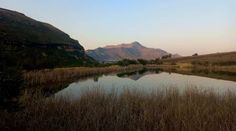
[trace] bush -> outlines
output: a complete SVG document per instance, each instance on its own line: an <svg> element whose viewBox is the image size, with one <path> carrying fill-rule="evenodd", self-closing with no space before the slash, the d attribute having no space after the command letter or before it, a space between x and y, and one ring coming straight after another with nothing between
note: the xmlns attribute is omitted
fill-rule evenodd
<svg viewBox="0 0 236 131"><path fill-rule="evenodd" d="M14 110L18 104L17 98L20 94L20 92L22 88L23 80L22 71L18 62L17 61L18 51L13 48L9 46L5 46L1 45L0 62L0 107L1 109Z"/></svg>
<svg viewBox="0 0 236 131"><path fill-rule="evenodd" d="M122 66L127 66L133 64L137 64L139 63L135 60L125 59L122 60L117 62L116 64Z"/></svg>
<svg viewBox="0 0 236 131"><path fill-rule="evenodd" d="M143 65L145 65L149 63L147 60L141 59L136 60L139 61L137 62Z"/></svg>
<svg viewBox="0 0 236 131"><path fill-rule="evenodd" d="M167 54L169 55L162 56L161 59L167 59L172 57L172 54Z"/></svg>

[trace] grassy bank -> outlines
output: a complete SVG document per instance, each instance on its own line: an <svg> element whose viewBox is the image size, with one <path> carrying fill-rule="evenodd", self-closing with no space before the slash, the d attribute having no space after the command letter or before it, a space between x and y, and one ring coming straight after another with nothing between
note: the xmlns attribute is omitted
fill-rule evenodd
<svg viewBox="0 0 236 131"><path fill-rule="evenodd" d="M216 72L218 71L227 72L236 73L236 64L234 65L226 65L228 66L220 65L201 65L189 63L177 63L173 64L169 64L155 65L148 65L144 67L151 68L151 69L154 68L159 68L168 70L173 69L180 71L186 72L184 71L200 70L207 70L211 72L212 71Z"/></svg>
<svg viewBox="0 0 236 131"><path fill-rule="evenodd" d="M172 68L176 68L176 70L184 72L194 70L207 70L210 72L215 72L236 73L236 52L227 52L223 53L219 53L209 54L203 55L191 56L176 58L162 60L163 65L161 65L159 66L165 69Z"/></svg>
<svg viewBox="0 0 236 131"><path fill-rule="evenodd" d="M177 63L173 65L171 64L153 65L149 65L145 66L146 68L151 69L157 69L168 72L181 73L179 74L193 75L206 77L220 79L225 80L236 81L236 65L221 66L217 65L211 66L194 65L190 63Z"/></svg>
<svg viewBox="0 0 236 131"><path fill-rule="evenodd" d="M135 70L139 70L143 68L143 66L141 65L130 65L126 67L119 66L99 67L81 67L63 68L49 69L32 71L24 73L24 78L26 82L27 86L34 86L48 84L52 84L52 83L56 84L65 82L69 81L70 82L77 80L82 77L86 77L96 75L107 73L118 72L130 71Z"/></svg>
<svg viewBox="0 0 236 131"><path fill-rule="evenodd" d="M202 55L195 56L191 56L176 58L162 60L163 63L174 63L172 62L179 63L193 63L203 65L210 65L208 64L215 65L221 65L219 66L226 65L236 65L236 52L226 52L224 53L218 53Z"/></svg>
<svg viewBox="0 0 236 131"><path fill-rule="evenodd" d="M160 91L156 91L151 94L152 95L137 91L126 91L120 95L114 92L110 94L106 94L99 90L90 91L81 96L79 100L71 102L64 100L56 100L52 98L48 99L35 100L30 97L25 103L25 109L18 112L9 114L5 112L0 112L0 129L5 130L83 130L108 130L106 131L115 130L171 130L199 131L208 130L217 131L236 130L236 96L231 93L226 93L225 95L219 96L211 92L201 91L194 89L187 89L184 93L180 93L176 90Z"/></svg>

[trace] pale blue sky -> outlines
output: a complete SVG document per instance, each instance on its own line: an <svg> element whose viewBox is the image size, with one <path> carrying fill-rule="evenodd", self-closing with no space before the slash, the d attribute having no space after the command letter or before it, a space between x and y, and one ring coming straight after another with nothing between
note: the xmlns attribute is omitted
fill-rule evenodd
<svg viewBox="0 0 236 131"><path fill-rule="evenodd" d="M236 51L236 0L0 0L0 7L18 11L38 20L49 23L68 33L73 38L79 40L82 45L87 49L91 49L104 46L110 44L128 43L134 41L140 41L144 46L156 48L160 48L172 53L178 53L182 55L190 55L196 52L202 54L229 51Z"/></svg>

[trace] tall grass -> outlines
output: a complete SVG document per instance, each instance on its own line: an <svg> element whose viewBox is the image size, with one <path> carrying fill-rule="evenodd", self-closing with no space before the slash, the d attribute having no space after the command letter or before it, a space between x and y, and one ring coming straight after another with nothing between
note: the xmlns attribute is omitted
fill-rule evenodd
<svg viewBox="0 0 236 131"><path fill-rule="evenodd" d="M127 71L138 70L142 69L144 67L141 65L129 65L131 66L124 67L118 66L100 67L95 68L87 67L81 67L65 68L47 69L42 70L38 70L27 72L24 73L24 78L26 82L27 86L33 86L47 84L53 83L57 83L74 80L78 79L78 78L101 74L108 73L123 71Z"/></svg>
<svg viewBox="0 0 236 131"><path fill-rule="evenodd" d="M128 130L163 130L167 130L202 131L206 130L219 131L217 130L226 131L236 130L236 95L232 93L227 93L223 95L219 95L206 91L201 91L194 89L188 89L183 93L179 93L179 91L170 89L166 91L153 91L150 95L139 91L133 91L127 90L118 95L116 92L110 94L106 94L101 90L93 90L83 94L78 101L69 101L61 99L56 99L52 98L45 100L46 99L34 100L30 99L26 103L24 110L13 114L9 114L5 112L0 112L0 128L3 130L45 130L43 131L52 130L94 130L111 131L115 130L119 131Z"/></svg>

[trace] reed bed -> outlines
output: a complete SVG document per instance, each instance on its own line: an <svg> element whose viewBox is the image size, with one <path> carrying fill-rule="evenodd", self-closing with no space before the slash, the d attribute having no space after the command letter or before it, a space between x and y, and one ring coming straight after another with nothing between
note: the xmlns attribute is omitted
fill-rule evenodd
<svg viewBox="0 0 236 131"><path fill-rule="evenodd" d="M105 74L103 73L122 72L126 71L139 70L143 68L143 66L141 65L129 65L131 66L124 67L118 66L100 67L92 67L94 68L88 67L82 67L64 68L48 69L32 71L24 73L24 78L26 82L27 86L33 86L47 84L64 82L70 80L74 80L82 77L86 77L94 75Z"/></svg>
<svg viewBox="0 0 236 131"><path fill-rule="evenodd" d="M236 73L236 65L224 66L217 66L213 65L215 66L194 66L193 68L205 70L213 71L217 72L218 70L219 72L222 71L223 72Z"/></svg>
<svg viewBox="0 0 236 131"><path fill-rule="evenodd" d="M177 90L170 89L165 91L154 91L150 94L135 90L127 90L118 95L115 91L109 94L104 93L102 90L91 90L85 93L77 101L68 101L64 99L55 99L53 98L36 100L30 99L26 102L25 109L19 112L13 113L0 112L0 129L5 130L36 130L40 131L55 130L73 130L94 131L98 130L107 131L116 131L131 130L150 131L154 130L161 131L171 131L175 130L188 131L231 131L236 130L236 95L229 92L222 95L217 95L210 91L200 91L196 89L188 89L183 93L181 93Z"/></svg>

